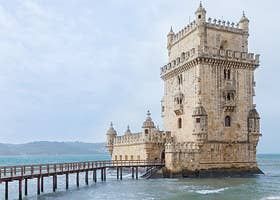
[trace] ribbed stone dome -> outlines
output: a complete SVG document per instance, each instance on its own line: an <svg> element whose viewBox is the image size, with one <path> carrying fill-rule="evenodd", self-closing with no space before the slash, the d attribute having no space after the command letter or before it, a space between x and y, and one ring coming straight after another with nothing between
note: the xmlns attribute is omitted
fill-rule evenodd
<svg viewBox="0 0 280 200"><path fill-rule="evenodd" d="M127 131L126 129L125 135L131 135L132 134L129 126L127 126Z"/></svg>
<svg viewBox="0 0 280 200"><path fill-rule="evenodd" d="M246 17L244 11L243 14L239 22L240 23L245 22L245 21L249 22L249 19Z"/></svg>
<svg viewBox="0 0 280 200"><path fill-rule="evenodd" d="M205 8L202 6L202 2L200 2L199 6L195 13L197 13L206 12Z"/></svg>
<svg viewBox="0 0 280 200"><path fill-rule="evenodd" d="M147 117L143 124L142 128L155 128L154 122L153 122L151 117L150 116L151 114L149 110L147 113Z"/></svg>
<svg viewBox="0 0 280 200"><path fill-rule="evenodd" d="M115 129L113 128L113 124L111 121L110 127L107 132L107 135L117 135L117 133Z"/></svg>

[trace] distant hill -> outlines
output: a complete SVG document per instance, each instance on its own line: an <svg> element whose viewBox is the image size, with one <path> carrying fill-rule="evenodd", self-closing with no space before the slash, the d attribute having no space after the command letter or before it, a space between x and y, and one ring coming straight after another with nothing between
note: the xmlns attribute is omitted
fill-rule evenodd
<svg viewBox="0 0 280 200"><path fill-rule="evenodd" d="M40 141L38 142L33 142L22 144L6 144L0 143L0 155L48 155L57 155L78 154L94 154L107 153L106 146L105 148L105 143L94 143L72 142L56 142Z"/></svg>

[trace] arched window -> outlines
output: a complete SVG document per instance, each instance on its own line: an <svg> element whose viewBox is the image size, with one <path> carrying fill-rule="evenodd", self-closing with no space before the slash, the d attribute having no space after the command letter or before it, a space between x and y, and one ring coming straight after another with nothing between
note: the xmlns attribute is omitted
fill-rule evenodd
<svg viewBox="0 0 280 200"><path fill-rule="evenodd" d="M178 127L179 129L182 128L182 118L179 118L178 121Z"/></svg>
<svg viewBox="0 0 280 200"><path fill-rule="evenodd" d="M230 80L231 75L231 71L229 70L227 70L227 79Z"/></svg>
<svg viewBox="0 0 280 200"><path fill-rule="evenodd" d="M179 86L180 85L182 85L183 81L183 77L181 73L180 75L177 76Z"/></svg>
<svg viewBox="0 0 280 200"><path fill-rule="evenodd" d="M229 92L227 95L227 100L230 101L231 100L231 96Z"/></svg>
<svg viewBox="0 0 280 200"><path fill-rule="evenodd" d="M225 127L230 127L231 125L231 117L230 116L226 116L225 119Z"/></svg>
<svg viewBox="0 0 280 200"><path fill-rule="evenodd" d="M145 134L148 134L149 130L148 132L148 129L145 129Z"/></svg>
<svg viewBox="0 0 280 200"><path fill-rule="evenodd" d="M228 69L224 69L224 79L226 80L230 80L231 78L231 71Z"/></svg>

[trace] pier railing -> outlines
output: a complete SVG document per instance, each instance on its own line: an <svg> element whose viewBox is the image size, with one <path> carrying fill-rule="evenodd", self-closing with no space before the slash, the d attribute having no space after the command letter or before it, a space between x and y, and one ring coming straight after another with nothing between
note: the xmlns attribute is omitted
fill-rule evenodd
<svg viewBox="0 0 280 200"><path fill-rule="evenodd" d="M138 168L160 167L164 166L164 162L159 161L139 160L118 160L110 161L90 161L82 162L60 163L53 163L43 164L27 165L5 166L0 166L0 183L5 183L5 200L8 200L9 192L8 187L8 183L14 181L18 181L19 190L18 192L20 200L22 199L22 194L23 180L24 182L24 193L26 197L28 190L28 179L37 179L37 193L39 196L41 192L44 192L44 177L48 177L52 176L53 180L52 188L54 193L57 188L57 176L61 175L65 175L65 185L67 190L69 186L69 174L76 174L76 184L78 188L80 183L79 178L79 174L84 171L85 177L85 182L87 186L89 182L89 173L92 172L93 180L95 182L97 182L97 172L100 171L100 175L101 181L106 181L106 170L112 168L116 169L117 173L117 179L122 180L122 176L123 168L130 168L132 177L138 179Z"/></svg>
<svg viewBox="0 0 280 200"><path fill-rule="evenodd" d="M0 182L4 181L8 179L16 180L20 178L24 178L26 176L31 178L33 176L35 177L39 175L48 175L65 173L70 172L90 170L104 168L127 167L140 167L159 166L163 166L164 164L163 162L159 161L135 160L117 160L113 161L92 161L80 162L62 163L40 164L28 165L6 166L0 166Z"/></svg>

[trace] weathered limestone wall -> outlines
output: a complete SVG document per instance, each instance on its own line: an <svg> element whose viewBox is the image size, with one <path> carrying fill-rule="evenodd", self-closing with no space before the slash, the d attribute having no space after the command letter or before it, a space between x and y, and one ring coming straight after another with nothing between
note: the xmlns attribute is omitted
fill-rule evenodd
<svg viewBox="0 0 280 200"><path fill-rule="evenodd" d="M195 27L194 29L184 36L179 39L173 43L172 48L172 49L170 52L169 61L176 59L177 57L181 57L182 52L190 51L193 48L197 47L199 43L199 39L197 36L197 30Z"/></svg>
<svg viewBox="0 0 280 200"><path fill-rule="evenodd" d="M193 109L195 105L195 89L193 85L195 81L197 67L193 67L188 70L183 72L182 75L183 81L182 85L179 86L177 74L165 81L165 91L162 104L164 107L164 112L162 113L164 126L164 130L169 131L167 130L172 130L171 134L174 137L175 141L193 141L194 139L192 134L193 126L192 115ZM183 110L184 110L182 115L176 115L174 111L177 104L174 99L176 95L181 92L184 96L183 101ZM178 118L182 118L182 128L178 128Z"/></svg>
<svg viewBox="0 0 280 200"><path fill-rule="evenodd" d="M147 152L145 147L147 146L143 143L142 144L120 145L114 145L114 147L112 157L113 160L147 160L148 158Z"/></svg>

